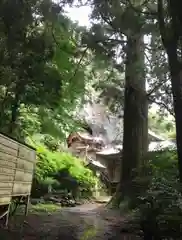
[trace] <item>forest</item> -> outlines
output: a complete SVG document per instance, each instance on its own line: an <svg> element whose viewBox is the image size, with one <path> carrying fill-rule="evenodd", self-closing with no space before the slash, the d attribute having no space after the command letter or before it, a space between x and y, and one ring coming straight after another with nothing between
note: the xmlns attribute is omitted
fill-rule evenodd
<svg viewBox="0 0 182 240"><path fill-rule="evenodd" d="M182 30L182 16L180 12L182 2L178 0L104 0L77 1L71 0L62 0L58 1L44 0L10 1L1 1L0 16L0 62L0 132L34 146L37 151L37 162L34 177L32 194L37 194L37 185L45 190L49 184L54 188L59 188L59 177L54 176L66 168L72 177L78 181L82 189L79 193L81 197L91 197L93 188L98 180L94 173L83 164L82 160L71 155L66 149L66 139L71 132L84 130L87 123L78 115L85 104L94 101L102 103L108 111L116 116L123 116L123 145L120 175L120 181L109 205L118 209L127 208L132 214L132 220L143 232L145 239L181 239L182 209L182 197L181 193L182 175ZM152 129L156 133L173 140L176 144L176 149L148 154L148 129ZM84 27L72 21L66 14L65 10L66 6L78 8L87 5L91 8L90 27Z"/></svg>

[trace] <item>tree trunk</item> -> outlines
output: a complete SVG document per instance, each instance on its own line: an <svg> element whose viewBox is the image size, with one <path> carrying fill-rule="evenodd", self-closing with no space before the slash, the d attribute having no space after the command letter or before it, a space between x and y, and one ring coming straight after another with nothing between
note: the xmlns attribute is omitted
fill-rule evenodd
<svg viewBox="0 0 182 240"><path fill-rule="evenodd" d="M161 39L166 50L168 56L169 68L171 76L171 80L173 99L173 103L175 116L176 132L176 139L178 159L179 179L182 184L182 63L181 58L182 60L182 55L181 48L182 50L181 36L182 38L181 29L182 19L180 10L181 5L181 1L167 1L167 3L164 7L164 2L161 0L157 0L158 10L158 22L160 31ZM168 19L171 21L167 23L165 20L167 11L168 15Z"/></svg>
<svg viewBox="0 0 182 240"><path fill-rule="evenodd" d="M125 94L124 117L124 125L123 148L123 155L121 161L121 169L120 184L119 184L115 195L113 198L113 205L118 206L121 201L124 197L132 198L132 196L136 190L136 187L133 187L133 181L136 175L133 172L134 169L138 171L144 162L145 158L148 148L148 106L146 92L146 87L144 63L144 49L143 36L137 34L133 37L128 38L127 43L127 55L125 73Z"/></svg>
<svg viewBox="0 0 182 240"><path fill-rule="evenodd" d="M11 110L11 118L10 122L9 129L8 133L11 135L13 135L14 131L15 133L16 128L16 124L19 112L20 100L20 98L22 91L23 88L20 83L16 88L15 95Z"/></svg>
<svg viewBox="0 0 182 240"><path fill-rule="evenodd" d="M5 93L5 94L2 101L0 105L0 127L2 130L4 123L4 119L5 111L5 107L8 97L8 90L9 92L8 86Z"/></svg>
<svg viewBox="0 0 182 240"><path fill-rule="evenodd" d="M168 59L171 76L172 89L173 99L173 103L175 115L176 131L176 137L177 149L178 159L179 177L181 184L182 182L182 69L181 65L178 60L177 53L177 47L174 45L169 45L167 48Z"/></svg>

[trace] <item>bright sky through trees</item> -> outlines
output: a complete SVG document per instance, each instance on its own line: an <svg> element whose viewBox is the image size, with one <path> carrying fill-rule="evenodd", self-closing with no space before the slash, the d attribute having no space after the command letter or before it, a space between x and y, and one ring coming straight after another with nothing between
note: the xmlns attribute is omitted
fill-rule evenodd
<svg viewBox="0 0 182 240"><path fill-rule="evenodd" d="M79 25L84 26L89 26L90 22L89 20L89 16L91 12L91 10L89 6L83 6L85 7L75 8L77 7L71 8L69 7L65 8L66 13L67 11L67 16L69 17L74 21L79 23Z"/></svg>

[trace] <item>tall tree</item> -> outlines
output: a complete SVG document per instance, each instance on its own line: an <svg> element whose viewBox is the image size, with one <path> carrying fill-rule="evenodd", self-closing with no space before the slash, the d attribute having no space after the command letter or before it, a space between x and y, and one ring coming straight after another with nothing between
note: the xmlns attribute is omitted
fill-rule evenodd
<svg viewBox="0 0 182 240"><path fill-rule="evenodd" d="M116 196L115 202L119 203L121 195L123 196L130 195L131 192L127 191L131 185L133 179L132 170L134 169L138 169L143 162L148 146L147 142L148 134L148 109L146 89L145 83L146 81L145 75L144 54L145 49L144 44L144 31L145 23L143 15L135 12L130 6L130 5L121 1L93 1L94 8L92 18L100 21L100 25L95 23L92 28L87 39L87 44L93 49L95 49L96 53L105 54L105 60L110 58L110 63L121 72L125 72L124 115L124 125L123 148L121 179ZM120 63L117 59L121 59ZM123 85L122 79L121 84Z"/></svg>
<svg viewBox="0 0 182 240"><path fill-rule="evenodd" d="M51 98L48 104L47 100L43 103L46 105L57 104L57 101L61 86L61 76L50 62L54 51L54 46L51 42L51 37L48 31L46 20L49 23L55 11L56 6L59 13L59 7L55 5L50 1L45 2L31 1L26 2L22 1L17 1L13 2L9 1L4 1L1 5L0 15L1 17L1 25L0 30L4 46L1 46L1 88L5 93L4 98L2 95L1 110L1 128L4 124L2 122L4 116L5 106L9 105L9 121L7 132L12 135L16 128L16 124L18 117L21 104L43 104L41 97L46 99L48 91ZM4 73L6 69L9 69L9 77L5 79ZM54 71L54 78L50 83L50 72L52 75ZM11 16L8 15L12 12Z"/></svg>
<svg viewBox="0 0 182 240"><path fill-rule="evenodd" d="M36 120L35 126L39 127L36 130L45 132L46 121L52 118L54 122L63 122L63 115L68 117L70 111L74 109L78 96L81 96L84 91L84 85L83 70L81 62L83 51L79 49L79 39L80 29L67 18L65 17L61 7L51 1L37 1L31 0L29 1L6 1L1 4L0 17L1 15L0 26L1 41L0 52L0 59L1 63L0 72L1 77L0 84L0 116L0 127L2 131L11 135L21 138L34 130L28 124L32 119ZM49 121L49 125L55 125ZM9 17L9 12L13 13ZM61 128L59 127L57 123L57 129ZM28 117L24 117L28 113ZM46 131L49 131L47 126Z"/></svg>
<svg viewBox="0 0 182 240"><path fill-rule="evenodd" d="M178 157L179 173L180 182L182 182L182 124L181 126L182 120L182 115L181 111L182 107L182 40L181 42L182 36L182 29L181 31L182 17L180 11L181 6L181 1L178 0L174 1L170 0L168 1L158 0L158 20L162 41L167 53L168 57L169 67L171 76L171 80L173 100L174 111L175 115L176 131L176 137Z"/></svg>

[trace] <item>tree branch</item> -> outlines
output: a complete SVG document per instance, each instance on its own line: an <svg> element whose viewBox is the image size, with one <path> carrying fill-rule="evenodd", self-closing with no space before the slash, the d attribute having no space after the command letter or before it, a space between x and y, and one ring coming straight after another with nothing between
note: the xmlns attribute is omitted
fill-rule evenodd
<svg viewBox="0 0 182 240"><path fill-rule="evenodd" d="M87 52L88 48L88 47L83 51L82 55L79 60L73 75L71 76L70 80L74 77L76 76L77 72L78 72L82 62Z"/></svg>
<svg viewBox="0 0 182 240"><path fill-rule="evenodd" d="M146 0L140 5L140 7L141 9L138 8L134 6L132 2L130 1L132 0L128 0L130 7L136 12L140 13L141 14L148 15L157 16L157 12L151 10L149 9L146 5L146 9L147 7L149 10L149 11L144 10L146 11L144 11L140 10L144 7L145 7L145 5L150 1Z"/></svg>
<svg viewBox="0 0 182 240"><path fill-rule="evenodd" d="M66 50L62 47L61 46L59 42L57 40L54 33L53 29L51 30L52 36L52 37L55 43L59 48L60 50L68 54L73 56L73 52L69 51L71 52L67 51L64 51Z"/></svg>
<svg viewBox="0 0 182 240"><path fill-rule="evenodd" d="M154 88L147 93L147 97L149 97L161 87L167 80L166 79L162 81L155 85Z"/></svg>
<svg viewBox="0 0 182 240"><path fill-rule="evenodd" d="M103 12L99 10L99 13L101 17L112 29L120 32L120 33L125 35L126 36L127 36L126 32L122 31L121 30L121 29L114 25L112 21L110 21L104 16Z"/></svg>
<svg viewBox="0 0 182 240"><path fill-rule="evenodd" d="M150 98L149 99L151 102L156 104L161 107L161 106L166 110L168 111L170 115L175 116L174 111L167 106L164 102L160 102Z"/></svg>

